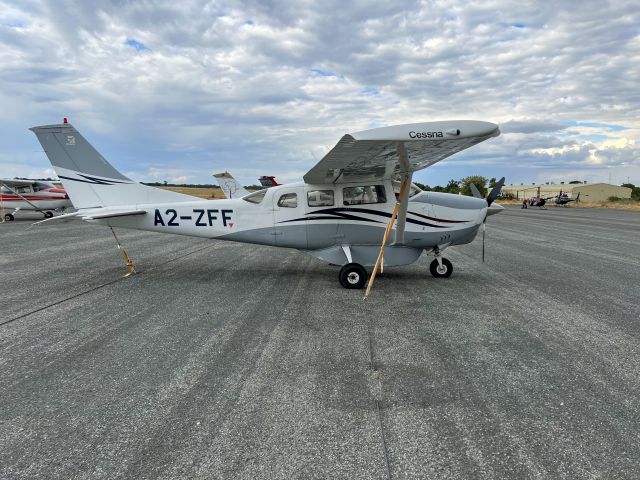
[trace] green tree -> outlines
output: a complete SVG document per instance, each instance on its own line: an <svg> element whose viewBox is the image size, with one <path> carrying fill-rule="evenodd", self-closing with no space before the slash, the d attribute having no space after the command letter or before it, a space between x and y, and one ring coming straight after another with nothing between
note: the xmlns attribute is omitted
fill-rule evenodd
<svg viewBox="0 0 640 480"><path fill-rule="evenodd" d="M631 195L631 199L636 200L640 200L640 187L637 187L633 184L629 183L625 183L620 186L631 188L632 192Z"/></svg>
<svg viewBox="0 0 640 480"><path fill-rule="evenodd" d="M570 184L581 184L584 182L576 180L573 180L568 183Z"/></svg>
<svg viewBox="0 0 640 480"><path fill-rule="evenodd" d="M489 188L493 188L497 182L496 178L494 177L492 177L489 181Z"/></svg>
<svg viewBox="0 0 640 480"><path fill-rule="evenodd" d="M460 191L464 194L462 195L473 196L470 185L473 183L477 188L483 197L487 195L487 189L486 187L487 181L486 177L476 175L470 176L464 178L460 181L461 185Z"/></svg>
<svg viewBox="0 0 640 480"><path fill-rule="evenodd" d="M451 179L444 188L444 191L448 193L452 193L456 194L460 192L460 182L456 180L452 179Z"/></svg>

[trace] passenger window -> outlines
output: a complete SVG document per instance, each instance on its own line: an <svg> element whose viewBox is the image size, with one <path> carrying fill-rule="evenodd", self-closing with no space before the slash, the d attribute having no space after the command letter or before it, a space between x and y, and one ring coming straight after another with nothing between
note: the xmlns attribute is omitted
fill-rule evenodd
<svg viewBox="0 0 640 480"><path fill-rule="evenodd" d="M297 194L295 193L286 193L280 197L277 204L279 207L288 208L297 208Z"/></svg>
<svg viewBox="0 0 640 480"><path fill-rule="evenodd" d="M334 206L334 194L333 190L312 190L314 191L309 191L307 195L308 199L308 207Z"/></svg>
<svg viewBox="0 0 640 480"><path fill-rule="evenodd" d="M343 199L344 205L356 205L369 204L386 203L386 198L384 186L380 185L373 186L366 186L348 187L343 189Z"/></svg>
<svg viewBox="0 0 640 480"><path fill-rule="evenodd" d="M242 197L243 201L244 200L251 203L260 204L265 196L268 189L264 189Z"/></svg>

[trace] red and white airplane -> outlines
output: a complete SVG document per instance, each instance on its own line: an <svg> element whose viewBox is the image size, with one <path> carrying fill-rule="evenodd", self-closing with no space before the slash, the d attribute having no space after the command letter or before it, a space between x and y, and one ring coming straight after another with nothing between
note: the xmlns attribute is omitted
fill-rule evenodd
<svg viewBox="0 0 640 480"><path fill-rule="evenodd" d="M43 213L45 218L52 218L54 211L61 212L68 208L73 206L65 190L47 181L24 179L0 179L0 210L5 211L9 210L11 213L5 213L3 217L4 221L12 221L15 219L14 215L20 211L38 211Z"/></svg>
<svg viewBox="0 0 640 480"><path fill-rule="evenodd" d="M264 175L258 178L262 186L269 188L270 187L282 185L275 180L275 176L270 176Z"/></svg>

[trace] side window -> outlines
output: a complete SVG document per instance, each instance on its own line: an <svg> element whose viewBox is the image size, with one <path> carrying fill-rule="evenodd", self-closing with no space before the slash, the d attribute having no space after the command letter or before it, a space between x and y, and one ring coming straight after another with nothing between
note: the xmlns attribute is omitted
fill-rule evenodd
<svg viewBox="0 0 640 480"><path fill-rule="evenodd" d="M297 194L295 193L287 193L280 196L280 197L277 204L279 207L288 208L297 208Z"/></svg>
<svg viewBox="0 0 640 480"><path fill-rule="evenodd" d="M369 204L386 203L386 198L384 186L380 185L373 186L367 186L347 187L343 189L343 197L344 205L356 205Z"/></svg>
<svg viewBox="0 0 640 480"><path fill-rule="evenodd" d="M308 207L334 206L334 194L333 190L312 190L307 193L308 203Z"/></svg>

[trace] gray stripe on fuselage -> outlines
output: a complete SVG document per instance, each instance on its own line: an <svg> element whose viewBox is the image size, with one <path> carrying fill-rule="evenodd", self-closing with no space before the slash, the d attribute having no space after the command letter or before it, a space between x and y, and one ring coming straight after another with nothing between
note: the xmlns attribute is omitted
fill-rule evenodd
<svg viewBox="0 0 640 480"><path fill-rule="evenodd" d="M277 229L271 228L261 228L232 233L215 238L226 240L267 245L271 245L308 250L322 249L335 245L380 245L385 231L385 225L380 226L344 223L333 224L313 225L311 229L307 230L306 242L303 229L308 228L303 225L278 225ZM436 231L425 232L405 231L405 240L404 245L416 248L429 248L442 244L461 245L473 241L481 224L477 224L463 228L449 228ZM280 232L279 236L274 234Z"/></svg>
<svg viewBox="0 0 640 480"><path fill-rule="evenodd" d="M488 203L483 199L479 199L472 197L462 195L450 194L439 192L423 192L410 198L409 205L414 202L431 204L444 207L469 210L479 210L486 207Z"/></svg>

